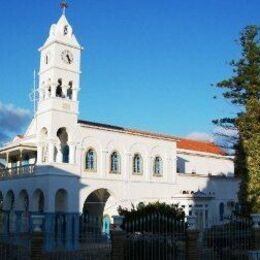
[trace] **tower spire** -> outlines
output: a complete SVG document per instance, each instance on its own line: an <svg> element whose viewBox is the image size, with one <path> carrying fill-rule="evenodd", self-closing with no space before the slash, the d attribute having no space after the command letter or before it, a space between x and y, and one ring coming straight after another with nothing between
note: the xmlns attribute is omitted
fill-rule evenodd
<svg viewBox="0 0 260 260"><path fill-rule="evenodd" d="M66 9L68 8L68 4L66 0L62 0L61 5L62 11L65 16Z"/></svg>

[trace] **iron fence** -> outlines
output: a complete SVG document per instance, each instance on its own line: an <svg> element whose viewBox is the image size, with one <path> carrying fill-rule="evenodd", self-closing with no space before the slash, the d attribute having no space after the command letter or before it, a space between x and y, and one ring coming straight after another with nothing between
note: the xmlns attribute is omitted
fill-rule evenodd
<svg viewBox="0 0 260 260"><path fill-rule="evenodd" d="M125 223L125 229L127 233L127 242L125 259L128 260L132 259L137 260L150 259L148 260L185 259L185 250L186 246L185 239L185 234L186 226L184 220L177 220L170 217L159 214L152 214L145 217L137 217Z"/></svg>
<svg viewBox="0 0 260 260"><path fill-rule="evenodd" d="M71 259L102 260L111 260L111 241L105 236L101 233L102 234L85 233L87 234L81 235L78 239L68 237L64 238L61 242L55 235L49 234L45 236L45 242L50 241L54 242L54 246L51 250L47 249L46 251L46 243L44 246L43 255L45 259L60 259L64 260L67 259Z"/></svg>
<svg viewBox="0 0 260 260"><path fill-rule="evenodd" d="M221 259L226 260L238 259L245 260L249 259L249 251L253 249L253 243L252 224L250 219L235 219L228 223L220 225L216 225L202 231L200 241L200 258L209 260L210 259Z"/></svg>
<svg viewBox="0 0 260 260"><path fill-rule="evenodd" d="M1 234L0 237L0 259L3 260L17 259L18 260L30 260L30 250L31 242L30 244L31 239L29 235L27 234L22 234L18 233L20 234L13 234L5 235Z"/></svg>

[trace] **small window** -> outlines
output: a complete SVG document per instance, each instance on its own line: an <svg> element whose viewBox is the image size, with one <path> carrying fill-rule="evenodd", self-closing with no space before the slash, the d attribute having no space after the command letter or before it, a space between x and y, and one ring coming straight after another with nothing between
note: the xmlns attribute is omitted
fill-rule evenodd
<svg viewBox="0 0 260 260"><path fill-rule="evenodd" d="M86 155L86 170L92 171L96 171L96 153L93 149L89 149Z"/></svg>
<svg viewBox="0 0 260 260"><path fill-rule="evenodd" d="M143 172L142 168L143 164L142 166L143 162L142 164L142 158L140 154L135 154L133 160L133 173L136 174L142 174L142 170Z"/></svg>
<svg viewBox="0 0 260 260"><path fill-rule="evenodd" d="M113 152L111 155L111 173L120 173L120 156L117 152Z"/></svg>
<svg viewBox="0 0 260 260"><path fill-rule="evenodd" d="M159 176L161 176L163 171L163 165L161 157L157 156L156 156L154 160L154 168L153 166L154 170L154 175Z"/></svg>
<svg viewBox="0 0 260 260"><path fill-rule="evenodd" d="M64 26L64 35L65 37L68 33L68 26L66 26L68 25Z"/></svg>
<svg viewBox="0 0 260 260"><path fill-rule="evenodd" d="M62 89L62 81L60 78L58 81L58 85L56 89L56 97L62 97L63 96Z"/></svg>
<svg viewBox="0 0 260 260"><path fill-rule="evenodd" d="M73 82L71 80L69 83L69 88L67 90L67 97L70 99L72 99L73 89L72 91L73 86Z"/></svg>
<svg viewBox="0 0 260 260"><path fill-rule="evenodd" d="M49 61L49 55L46 55L45 60L46 65L48 65Z"/></svg>

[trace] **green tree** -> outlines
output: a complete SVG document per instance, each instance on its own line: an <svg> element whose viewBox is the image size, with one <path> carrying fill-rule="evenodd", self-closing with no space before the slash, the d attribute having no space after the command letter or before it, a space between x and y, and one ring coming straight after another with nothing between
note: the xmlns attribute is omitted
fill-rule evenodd
<svg viewBox="0 0 260 260"><path fill-rule="evenodd" d="M238 137L235 146L235 173L242 178L239 196L243 216L253 212L260 212L260 29L257 25L248 26L241 32L240 39L240 43L242 50L241 57L236 61L231 61L230 64L233 69L233 74L230 78L217 83L217 87L224 90L223 94L224 98L229 100L232 103L238 105L240 109L236 116L232 118L224 118L212 121L216 124L226 129L237 129L238 133Z"/></svg>
<svg viewBox="0 0 260 260"><path fill-rule="evenodd" d="M183 209L176 204L169 204L158 202L151 203L145 204L141 201L136 208L133 204L131 209L123 208L119 205L118 211L119 215L124 216L127 221L130 220L134 219L137 217L141 218L153 214L160 214L164 216L170 217L176 220L180 220L184 219L185 215Z"/></svg>

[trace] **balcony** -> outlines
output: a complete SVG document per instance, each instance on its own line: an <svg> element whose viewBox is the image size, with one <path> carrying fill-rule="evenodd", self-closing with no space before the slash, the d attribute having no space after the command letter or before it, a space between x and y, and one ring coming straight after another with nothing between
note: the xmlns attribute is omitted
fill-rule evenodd
<svg viewBox="0 0 260 260"><path fill-rule="evenodd" d="M1 169L0 170L0 179L10 179L25 176L32 176L35 174L35 170L36 166L35 164L30 164L26 165L14 167Z"/></svg>

